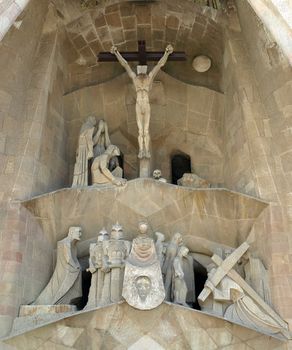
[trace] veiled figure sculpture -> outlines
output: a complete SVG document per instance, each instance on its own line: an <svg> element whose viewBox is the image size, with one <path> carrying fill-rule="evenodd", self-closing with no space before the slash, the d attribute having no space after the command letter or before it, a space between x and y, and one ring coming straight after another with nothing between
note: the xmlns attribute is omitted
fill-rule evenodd
<svg viewBox="0 0 292 350"><path fill-rule="evenodd" d="M106 122L102 119L101 119L98 124L97 132L96 133L93 140L94 146L93 150L94 158L104 153L105 151L111 143L108 130L108 126Z"/></svg>
<svg viewBox="0 0 292 350"><path fill-rule="evenodd" d="M94 143L93 138L94 133L96 124L96 120L95 117L89 116L85 122L82 126L80 131L78 143L78 147L76 153L76 160L74 168L74 173L73 178L72 187L83 186L88 186L88 171L89 163L88 165L89 160L93 158L94 155L93 152Z"/></svg>
<svg viewBox="0 0 292 350"><path fill-rule="evenodd" d="M91 167L92 181L92 185L100 185L113 184L117 186L122 186L126 184L126 179L120 178L113 175L109 169L109 164L111 159L115 157L120 155L120 151L118 147L114 145L109 145L105 152L94 159Z"/></svg>
<svg viewBox="0 0 292 350"><path fill-rule="evenodd" d="M142 310L149 310L154 308L161 304L165 298L165 294L162 277L160 263L157 257L154 242L152 238L148 237L147 233L148 227L147 223L141 222L139 225L139 235L133 240L130 254L126 261L122 296L126 299L127 303L136 308Z"/></svg>
<svg viewBox="0 0 292 350"><path fill-rule="evenodd" d="M73 300L82 296L81 275L81 268L77 256L77 249L76 245L81 236L81 227L70 227L69 232L67 237L57 243L57 263L53 274L48 284L38 297L32 304L36 305L70 304Z"/></svg>
<svg viewBox="0 0 292 350"><path fill-rule="evenodd" d="M105 153L106 149L111 145L111 141L110 141L107 123L102 119L99 121L98 126L96 131L96 121L95 117L91 116L86 119L86 120L82 126L79 134L78 147L76 153L76 160L74 168L74 173L73 178L72 187L83 186L89 186L89 161L93 158L100 156ZM113 164L117 163L117 159L112 159L116 162Z"/></svg>

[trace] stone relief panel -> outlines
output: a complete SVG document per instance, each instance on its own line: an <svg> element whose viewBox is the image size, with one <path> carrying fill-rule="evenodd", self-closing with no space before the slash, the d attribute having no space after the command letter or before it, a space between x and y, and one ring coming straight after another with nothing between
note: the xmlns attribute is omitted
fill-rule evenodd
<svg viewBox="0 0 292 350"><path fill-rule="evenodd" d="M152 153L152 171L157 168L161 170L164 178L171 183L171 155L178 151L188 154L191 159L191 171L212 183L223 183L223 158L221 134L224 110L224 95L202 87L190 86L175 79L160 71L150 93L151 113L150 126L151 148L156 151ZM123 156L124 166L124 175L128 180L138 177L138 145L137 138L138 132L135 108L135 94L126 73L119 77L106 83L81 89L64 96L64 112L67 123L68 138L67 149L69 160L70 183L71 183L76 159L75 151L78 147L78 137L83 124L89 116L95 116L96 121L104 120L108 127L109 136L111 143L117 146Z"/></svg>
<svg viewBox="0 0 292 350"><path fill-rule="evenodd" d="M206 216L209 208L223 195L226 208L225 220L234 221L233 227L222 226L230 233L224 237L222 233L216 238L214 231L219 229L223 222L214 225L213 232L207 240L205 230L200 234L190 226L193 235L185 232L186 214L184 210L180 232L165 218L166 222L171 225L173 232L167 232L166 227L160 226L159 231L155 230L149 215L149 224L144 221L140 222L137 235L137 219L134 224L136 229L132 233L128 221L130 212L124 211L122 220L126 223L126 233L118 222L112 226L110 235L103 228L96 238L86 239L78 250L75 243L80 240L80 227L71 227L67 238L58 242L57 263L52 277L47 286L33 304L21 307L20 317L15 321L13 331L18 332L33 328L49 320L55 320L76 312L75 306L80 309L78 300L81 296L81 266L77 259L82 259L87 256L88 262L82 265L82 270L91 273L91 283L86 305L81 306L86 310L120 302L125 299L128 304L140 310L151 310L156 308L164 301L180 305L187 308L199 309L211 315L219 316L252 329L281 338L290 338L288 326L269 304L269 285L266 278L264 265L250 247L253 239L248 235L256 218L265 207L265 203L246 196L215 189L212 196L212 189L202 190L201 197L196 197L198 190L175 188L155 180L148 179L129 183L122 192L128 192L127 199L131 198L130 184L137 183L133 193L136 197L139 186L148 194L152 185L154 191L165 189L160 200L165 201L165 196L169 195L168 200L185 201L189 196L183 198L183 194L192 193L195 201L193 205L201 207L201 215ZM27 208L37 214L40 218L45 214L45 220L48 224L52 205L46 205L45 200L53 195L44 195L26 203ZM237 231L236 226L247 217L251 226L245 228L245 233L230 240L230 234ZM91 190L85 203L90 203L89 198L103 193L108 195L117 191L114 186L104 191L100 188ZM145 204L139 209L145 215L160 211ZM59 209L65 207L57 200L60 191L54 194L54 203ZM152 194L153 203L159 204L159 196ZM64 190L67 201L70 193L76 189ZM99 212L86 205L86 212ZM85 212L84 217L87 222L93 219ZM53 310L55 304L61 304L64 308ZM211 196L212 200L202 199L207 195ZM236 195L241 200L235 205ZM100 198L94 203L103 203ZM244 242L237 246L238 239ZM257 285L260 276L262 283ZM69 200L71 212L73 206ZM81 199L79 190L79 205ZM170 207L166 204L167 212Z"/></svg>

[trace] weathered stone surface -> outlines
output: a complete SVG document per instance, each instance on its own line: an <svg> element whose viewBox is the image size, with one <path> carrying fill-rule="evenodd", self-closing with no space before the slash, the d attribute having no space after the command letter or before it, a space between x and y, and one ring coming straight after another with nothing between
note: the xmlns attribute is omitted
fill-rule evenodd
<svg viewBox="0 0 292 350"><path fill-rule="evenodd" d="M19 316L21 317L30 316L38 314L50 313L54 314L55 313L59 313L72 312L77 311L77 309L75 305L70 305L61 304L57 305L23 305L20 307Z"/></svg>
<svg viewBox="0 0 292 350"><path fill-rule="evenodd" d="M43 344L49 349L55 348L78 349L85 345L87 350L100 348L143 349L168 349L222 349L251 349L258 350L262 344L271 349L280 349L283 343L279 340L230 323L222 319L207 315L197 311L164 303L154 310L146 311L137 310L124 303L90 311L82 312L76 315L71 316L42 327L11 338L3 341L5 345L10 345L11 349L18 350L34 349Z"/></svg>
<svg viewBox="0 0 292 350"><path fill-rule="evenodd" d="M253 246L267 267L274 305L282 316L292 325L291 272L291 241L290 234L292 227L291 164L291 68L277 44L249 6L247 1L236 1L237 13L233 4L229 1L225 13L184 1L165 0L152 3L145 13L133 3L113 0L103 9L103 1L92 11L84 11L77 1L57 1L48 9L48 1L31 0L24 15L20 17L2 41L0 59L1 78L0 87L0 105L1 225L1 289L0 326L2 335L17 313L19 304L32 302L43 289L52 273L53 250L58 237L55 222L77 223L67 209L59 213L58 206L52 205L57 222L49 219L44 231L38 221L9 199L27 199L32 196L67 186L71 183L79 130L85 118L93 112L100 118L106 117L112 133L124 155L126 175L130 178L138 177L135 111L125 104L126 85L130 82L123 76L113 79L124 72L116 62L109 66L96 62L94 54L111 48L113 40L119 42L121 50L136 50L137 45L135 37L138 33L147 36L148 49L162 50L166 45L166 39L175 40L174 49L186 50L189 57L204 54L211 57L213 66L205 75L191 71L191 59L181 68L175 62L165 66L166 72L179 79L170 78L166 73L160 73L159 78L163 84L165 97L152 100L153 119L150 128L156 160L153 169L160 167L166 179L171 180L170 156L178 150L191 156L192 170L209 181L223 184L230 189L262 198L271 201L270 207L257 218L252 228ZM219 200L200 194L195 202L185 195L162 206L160 199L143 192L138 192L146 202L136 205L125 205L120 196L117 204L113 195L102 195L102 205L88 206L100 213L105 208L110 213L94 223L110 225L110 215L127 218L130 237L134 232L134 227L137 219L151 216L151 225L157 229L163 217L163 228L168 236L177 228L187 232L190 240L197 239L193 246L205 247L203 232L209 238L214 236L218 242L236 243L245 239L253 223L240 215L238 220L224 214L225 202L246 210L246 206L229 199ZM251 342L240 347L267 347L265 341L257 340L253 343L250 332L247 337ZM86 348L86 338L82 334L75 347ZM76 191L64 206L75 202L79 195ZM90 238L97 234L93 227L88 224ZM58 233L64 235L69 227L64 224ZM188 207L196 208L193 221ZM52 341L44 341L44 347L52 348ZM73 209L78 214L85 212L73 205ZM173 334L180 334L168 323ZM82 198L83 209L89 204ZM117 344L109 336L109 344ZM32 342L31 348L42 345ZM210 89L223 91L224 95ZM237 344L224 346L234 348ZM170 218L169 225L164 224Z"/></svg>
<svg viewBox="0 0 292 350"><path fill-rule="evenodd" d="M33 214L37 215L44 231L53 240L58 239L76 217L80 217L80 224L83 228L83 240L94 237L97 227L107 227L111 228L112 222L118 221L124 228L125 234L125 239L133 239L136 235L136 225L141 219L145 218L151 226L151 230L165 232L166 240L170 239L172 233L181 232L190 250L197 251L204 248L198 248L198 242L200 238L225 244L234 247L240 239L247 237L254 222L267 205L266 203L251 197L223 189L208 189L204 190L190 189L174 186L150 179L137 179L128 182L126 187L119 189L113 187L106 189L91 187L80 189L64 189L50 194L44 195L23 203ZM58 219L58 231L54 231L54 228ZM144 200L137 202L137 196ZM78 193L78 201L73 200ZM86 207L86 217L83 216Z"/></svg>

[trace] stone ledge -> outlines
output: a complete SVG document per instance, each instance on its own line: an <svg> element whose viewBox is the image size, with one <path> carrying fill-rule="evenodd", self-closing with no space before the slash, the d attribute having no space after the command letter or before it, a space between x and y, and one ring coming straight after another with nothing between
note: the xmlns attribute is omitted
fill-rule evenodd
<svg viewBox="0 0 292 350"><path fill-rule="evenodd" d="M86 311L81 311L69 316L63 316L63 319L52 321L33 330L27 331L23 334L13 335L1 340L6 344L14 346L14 349L31 349L37 339L50 339L52 349L57 344L73 347L80 343L80 337L83 338L83 348L91 349L93 344L97 348L105 343L110 344L115 343L127 348L133 345L142 337L146 335L163 348L167 349L175 347L182 349L203 349L216 349L226 346L230 349L238 349L241 345L253 349L279 349L285 339L281 337L268 335L261 333L212 315L180 306L165 302L157 308L146 312L132 308L124 302ZM68 336L72 343L68 345ZM23 343L31 347L23 347Z"/></svg>

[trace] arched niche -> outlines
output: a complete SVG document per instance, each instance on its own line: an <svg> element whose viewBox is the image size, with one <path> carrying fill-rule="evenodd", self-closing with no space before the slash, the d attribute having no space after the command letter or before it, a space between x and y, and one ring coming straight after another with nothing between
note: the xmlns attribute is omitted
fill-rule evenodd
<svg viewBox="0 0 292 350"><path fill-rule="evenodd" d="M137 40L146 40L147 50L152 51L163 51L170 42L176 50L185 50L188 60L179 64L171 62L162 69L175 78L190 84L208 87L217 91L221 91L220 83L223 58L223 42L224 34L220 20L220 11L206 11L206 7L197 5L189 1L182 1L178 4L168 0L163 1L143 3L143 7L138 2L118 1L112 1L106 4L102 3L94 9L85 10L76 4L73 12L72 10L73 5L68 3L62 6L57 6L58 10L63 16L64 29L66 36L66 49L70 52L68 56L68 69L70 73L65 92L71 92L83 87L105 82L110 80L122 74L125 70L117 63L97 63L96 57L100 51L109 51L113 43L122 51L132 51L137 50ZM206 55L212 59L212 67L208 72L201 74L192 69L192 62L194 57L202 54Z"/></svg>
<svg viewBox="0 0 292 350"><path fill-rule="evenodd" d="M191 173L191 158L189 155L178 151L171 155L171 172L172 184L176 185L178 180L186 173Z"/></svg>

